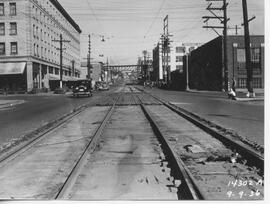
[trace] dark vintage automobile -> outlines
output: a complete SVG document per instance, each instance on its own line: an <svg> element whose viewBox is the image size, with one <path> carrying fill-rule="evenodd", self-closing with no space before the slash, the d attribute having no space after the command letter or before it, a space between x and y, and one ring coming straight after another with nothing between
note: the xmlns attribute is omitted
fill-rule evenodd
<svg viewBox="0 0 270 204"><path fill-rule="evenodd" d="M92 85L91 80L76 80L78 81L74 82L73 91L73 96L75 97L84 96L88 96L88 97L92 96Z"/></svg>

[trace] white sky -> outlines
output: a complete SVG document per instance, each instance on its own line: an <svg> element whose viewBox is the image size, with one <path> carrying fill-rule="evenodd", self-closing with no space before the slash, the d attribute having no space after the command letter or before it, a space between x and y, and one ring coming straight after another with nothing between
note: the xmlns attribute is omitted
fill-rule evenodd
<svg viewBox="0 0 270 204"><path fill-rule="evenodd" d="M178 42L195 42L204 43L218 36L213 30L201 28L205 25L201 16L212 16L206 9L208 2L205 0L75 0L58 0L82 29L81 40L81 58L87 57L88 37L89 33L92 37L92 56L95 61L101 61L106 62L106 56L111 64L136 64L138 57L142 55L142 51L145 49L151 52L155 45L158 41L163 30L163 19L168 13L169 17L169 31L173 36L173 41ZM250 33L256 35L264 35L264 0L247 0L250 19L254 14L257 18L250 23ZM228 11L228 16L231 20L227 23L229 27L241 26L243 17L242 10L242 0L226 0L229 4ZM209 25L221 25L219 21L209 20ZM220 7L221 2L214 2L212 6ZM101 42L100 34L105 36L105 42ZM235 33L235 30L229 30L229 33ZM243 27L239 32L243 35ZM105 57L98 57L102 54Z"/></svg>

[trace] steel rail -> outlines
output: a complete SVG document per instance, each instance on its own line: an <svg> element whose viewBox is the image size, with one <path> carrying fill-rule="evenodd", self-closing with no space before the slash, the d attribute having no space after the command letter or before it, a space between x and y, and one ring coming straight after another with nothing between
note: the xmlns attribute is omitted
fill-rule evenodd
<svg viewBox="0 0 270 204"><path fill-rule="evenodd" d="M13 148L2 155L1 154L0 161L0 166L4 165L8 162L14 159L20 155L28 150L41 140L46 137L47 134L55 130L74 118L77 115L87 108L87 105L83 105L78 108L71 113L65 115L55 121L51 122L48 124L37 129L38 130L33 131L27 135L35 134L35 132L40 131L42 132L38 133L37 134L37 135L25 142L20 145L18 145ZM51 126L47 128L50 124ZM42 129L46 128L45 129L45 130Z"/></svg>
<svg viewBox="0 0 270 204"><path fill-rule="evenodd" d="M174 105L161 99L154 95L144 91L136 87L138 89L143 92L148 94L154 98L159 101L168 108L179 115L195 125L201 129L215 138L222 142L227 146L229 146L231 150L232 149L236 150L241 156L247 160L248 165L257 167L260 171L259 174L264 175L264 158L261 154L242 142L240 141L233 140L233 138L229 138L228 136L224 135L216 130L200 121L198 116L184 109Z"/></svg>
<svg viewBox="0 0 270 204"><path fill-rule="evenodd" d="M148 109L139 97L137 96L140 103L140 105L145 115L154 131L161 142L163 149L164 153L166 153L167 157L175 171L175 179L179 179L183 182L182 183L178 189L178 195L179 197L183 196L189 198L187 199L196 200L203 200L206 198L204 194L199 189L195 179L184 163L176 154L169 144L169 143L166 137L162 132L154 118Z"/></svg>
<svg viewBox="0 0 270 204"><path fill-rule="evenodd" d="M55 196L54 198L57 199L64 199L68 198L69 192L70 194L71 189L75 183L77 178L78 177L80 172L86 161L86 159L88 155L90 150L94 151L99 139L103 132L108 122L109 121L116 106L116 104L119 99L121 95L115 100L115 101L107 113L102 122L95 132L87 146L73 168L62 186Z"/></svg>

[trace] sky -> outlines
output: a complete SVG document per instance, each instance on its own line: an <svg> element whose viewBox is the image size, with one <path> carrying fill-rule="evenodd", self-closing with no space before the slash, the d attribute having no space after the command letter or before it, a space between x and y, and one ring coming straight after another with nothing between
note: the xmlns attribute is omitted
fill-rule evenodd
<svg viewBox="0 0 270 204"><path fill-rule="evenodd" d="M169 17L169 31L172 36L173 42L192 43L205 43L218 36L213 30L202 28L205 24L201 16L212 16L206 9L209 3L205 0L75 0L58 0L82 30L81 39L81 59L87 57L88 43L88 35L91 34L91 56L93 61L99 61L106 62L107 57L110 64L136 64L138 59L142 54L143 49L151 52L159 40L163 30L163 20L167 14ZM264 35L264 0L247 0L249 18L255 16L256 18L250 22L250 34L257 35ZM242 0L227 0L228 6L229 27L233 28L237 25L242 28L237 33L243 34L243 28L241 25L243 21L242 4ZM219 21L212 19L208 21L208 25L221 25ZM221 7L222 2L213 2L213 7ZM235 29L229 29L228 34L235 34ZM216 11L215 13L222 16L223 14ZM103 35L105 40L101 41ZM223 32L219 30L220 35Z"/></svg>

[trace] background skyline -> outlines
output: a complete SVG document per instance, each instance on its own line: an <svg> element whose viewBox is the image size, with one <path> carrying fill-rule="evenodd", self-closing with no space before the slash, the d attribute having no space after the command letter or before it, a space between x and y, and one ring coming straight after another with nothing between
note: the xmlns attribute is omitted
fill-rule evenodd
<svg viewBox="0 0 270 204"><path fill-rule="evenodd" d="M218 36L213 30L201 28L205 25L201 16L210 16L211 14L206 10L208 3L206 0L130 0L78 0L75 2L72 0L58 0L62 5L81 28L82 29L81 40L81 58L87 57L88 43L88 34L91 34L92 46L92 61L101 61L105 62L108 56L110 64L136 64L138 57L142 55L143 49L151 52L163 31L163 20L166 15L169 15L169 32L173 35L172 40L175 42L180 42L187 43L191 42L198 43L205 43ZM263 0L247 0L249 19L255 14L256 19L250 22L250 35L264 35L264 9L265 5ZM237 32L243 35L243 28L241 25L243 21L242 4L242 0L228 0L228 16L230 19L227 26L233 28L237 25L242 28ZM220 25L220 22L210 19L208 25ZM213 6L220 7L223 2L213 2ZM236 34L234 29L229 29L227 34ZM103 35L105 42L102 42ZM219 34L223 33L220 29Z"/></svg>

